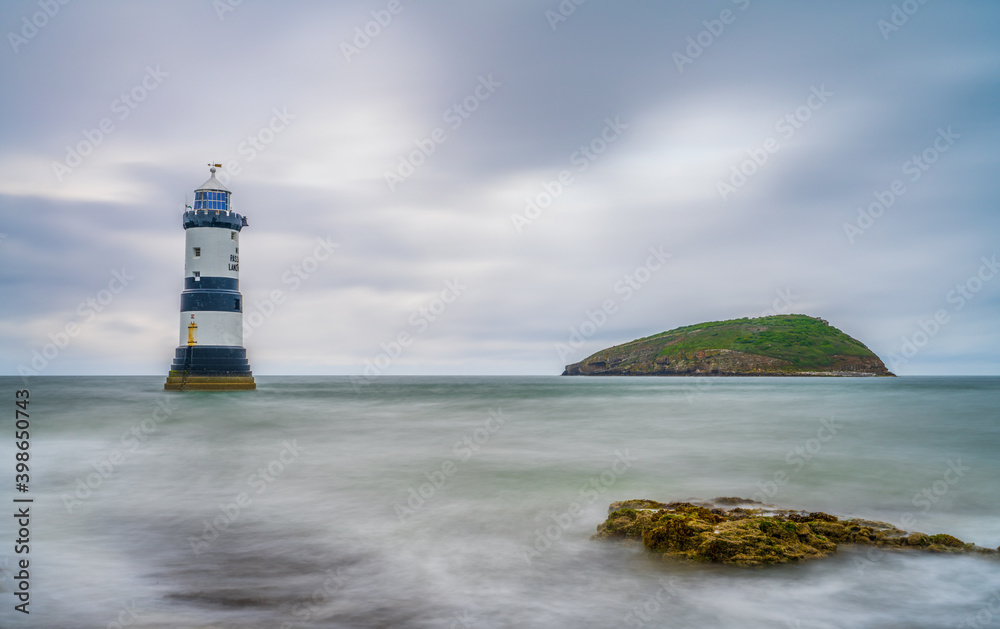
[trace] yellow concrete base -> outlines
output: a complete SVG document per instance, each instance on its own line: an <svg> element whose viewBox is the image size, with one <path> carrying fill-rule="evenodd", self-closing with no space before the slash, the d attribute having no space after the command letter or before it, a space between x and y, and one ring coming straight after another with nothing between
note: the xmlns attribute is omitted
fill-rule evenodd
<svg viewBox="0 0 1000 629"><path fill-rule="evenodd" d="M186 375L179 371L171 371L164 386L164 390L171 391L222 391L255 390L256 384L252 376L208 376Z"/></svg>

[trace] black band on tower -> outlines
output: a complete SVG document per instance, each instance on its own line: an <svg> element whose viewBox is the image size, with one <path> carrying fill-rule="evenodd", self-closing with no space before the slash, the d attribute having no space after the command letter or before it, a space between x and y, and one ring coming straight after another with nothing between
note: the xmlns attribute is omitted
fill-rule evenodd
<svg viewBox="0 0 1000 629"><path fill-rule="evenodd" d="M195 346L183 346L176 348L174 360L170 367L171 371L186 372L193 375L216 376L252 376L249 363L246 357L246 350L241 347L193 345Z"/></svg>

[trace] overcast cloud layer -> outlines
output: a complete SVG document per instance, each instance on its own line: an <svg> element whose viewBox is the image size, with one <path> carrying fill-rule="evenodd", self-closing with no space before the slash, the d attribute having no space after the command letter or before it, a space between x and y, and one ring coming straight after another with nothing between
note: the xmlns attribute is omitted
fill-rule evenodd
<svg viewBox="0 0 1000 629"><path fill-rule="evenodd" d="M707 2L465 1L266 2L262 0L70 3L17 1L0 6L4 95L0 103L0 320L0 373L17 374L20 366L46 374L165 374L177 343L184 240L180 216L213 161L225 164L235 207L250 220L242 236L240 266L250 362L256 374L361 374L370 360L369 374L551 374L603 347L700 321L793 312L819 316L866 343L899 374L1000 374L1000 241L995 188L1000 164L1000 4L984 1Z"/></svg>

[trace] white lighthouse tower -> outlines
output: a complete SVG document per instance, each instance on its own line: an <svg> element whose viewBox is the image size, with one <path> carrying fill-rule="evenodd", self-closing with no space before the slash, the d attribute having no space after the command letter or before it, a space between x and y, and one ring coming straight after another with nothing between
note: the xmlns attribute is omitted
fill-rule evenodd
<svg viewBox="0 0 1000 629"><path fill-rule="evenodd" d="M184 289L181 294L179 343L164 389L169 390L248 390L257 388L243 346L242 298L239 288L239 238L242 228L248 225L246 218L231 209L230 191L215 178L217 164L210 168L211 178L195 190L194 208L184 212L183 221L186 236Z"/></svg>

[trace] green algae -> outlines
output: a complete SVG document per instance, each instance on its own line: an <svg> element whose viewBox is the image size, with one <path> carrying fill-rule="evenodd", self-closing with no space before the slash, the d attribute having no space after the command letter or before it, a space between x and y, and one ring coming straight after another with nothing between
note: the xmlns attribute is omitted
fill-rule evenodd
<svg viewBox="0 0 1000 629"><path fill-rule="evenodd" d="M952 553L971 552L996 555L998 551L978 547L946 534L907 533L885 522L840 517L821 512L806 512L768 508L753 501L727 497L708 503L677 502L663 503L646 499L621 501L611 504L607 520L598 526L592 539L642 545L650 552L668 558L688 561L749 566L774 565L824 557L836 552L839 545L871 546L888 549Z"/></svg>

